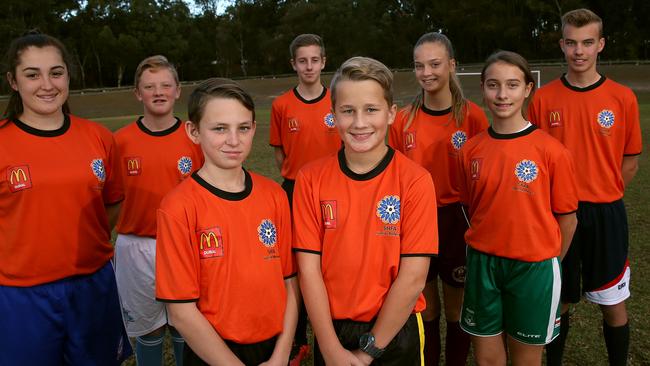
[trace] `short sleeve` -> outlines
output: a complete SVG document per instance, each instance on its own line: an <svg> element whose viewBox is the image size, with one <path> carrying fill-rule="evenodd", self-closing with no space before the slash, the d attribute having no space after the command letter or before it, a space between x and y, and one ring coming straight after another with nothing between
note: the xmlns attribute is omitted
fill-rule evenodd
<svg viewBox="0 0 650 366"><path fill-rule="evenodd" d="M550 159L551 175L551 188L550 192L551 196L551 209L554 214L559 215L574 213L578 207L578 199L575 178L575 171L572 157L569 151L561 145L559 152L555 156Z"/></svg>
<svg viewBox="0 0 650 366"><path fill-rule="evenodd" d="M626 132L624 152L624 156L632 156L641 154L642 150L642 138L640 124L639 106L636 97L633 92L630 91L629 96L626 100L625 111L626 119L625 124L626 128Z"/></svg>
<svg viewBox="0 0 650 366"><path fill-rule="evenodd" d="M275 194L278 196L278 228L279 230L278 237L282 267L283 276L285 279L294 276L296 273L296 268L295 258L292 251L292 231L291 214L287 197L283 190L278 189Z"/></svg>
<svg viewBox="0 0 650 366"><path fill-rule="evenodd" d="M530 122L535 125L539 128L545 127L541 125L541 118L539 117L540 109L541 109L540 102L541 99L537 93L535 93L531 101L528 106L527 111L527 117Z"/></svg>
<svg viewBox="0 0 650 366"><path fill-rule="evenodd" d="M116 204L124 199L124 188L122 182L122 177L121 166L116 142L113 135L107 130L102 129L101 136L106 153L107 159L105 166L106 172L106 180L102 192L104 203L108 205Z"/></svg>
<svg viewBox="0 0 650 366"><path fill-rule="evenodd" d="M272 104L270 120L270 145L278 147L283 146L281 132L283 113L282 108L277 98Z"/></svg>
<svg viewBox="0 0 650 366"><path fill-rule="evenodd" d="M157 212L156 268L156 299L165 302L196 302L200 296L198 251L194 250L197 246L193 242L194 236L190 229L193 225L185 220L179 219L166 212L162 206Z"/></svg>
<svg viewBox="0 0 650 366"><path fill-rule="evenodd" d="M400 254L403 256L430 256L438 254L438 239L437 210L435 188L430 174L423 174L410 185L407 190L403 202L401 232L401 249Z"/></svg>
<svg viewBox="0 0 650 366"><path fill-rule="evenodd" d="M296 178L293 200L293 208L294 234L293 247L295 251L311 252L317 254L321 254L322 250L322 218L320 214L320 204L314 196L314 190L313 183L300 171Z"/></svg>
<svg viewBox="0 0 650 366"><path fill-rule="evenodd" d="M405 118L408 118L408 114L405 109L401 109L398 113L393 124L391 124L389 129L388 136L388 142L389 146L398 151L404 153L403 138L403 127L405 122Z"/></svg>

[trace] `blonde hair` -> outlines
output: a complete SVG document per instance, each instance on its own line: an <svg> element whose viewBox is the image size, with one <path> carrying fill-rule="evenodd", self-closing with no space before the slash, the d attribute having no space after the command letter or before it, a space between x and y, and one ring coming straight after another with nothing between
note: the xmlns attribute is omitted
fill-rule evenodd
<svg viewBox="0 0 650 366"><path fill-rule="evenodd" d="M393 105L393 74L384 64L374 59L366 57L352 57L344 62L339 68L334 75L331 82L331 100L333 108L336 103L336 88L338 83L342 81L360 81L371 80L377 82L383 90L384 94L384 98L387 102L389 107Z"/></svg>
<svg viewBox="0 0 650 366"><path fill-rule="evenodd" d="M599 33L599 37L603 37L603 23L601 18L596 14L590 10L585 8L577 9L568 12L563 15L561 20L563 32L566 25L571 25L578 28L585 26L592 23L596 23L598 25Z"/></svg>
<svg viewBox="0 0 650 366"><path fill-rule="evenodd" d="M140 79L145 70L149 70L156 71L162 68L168 69L174 78L177 85L179 84L179 79L177 71L173 64L169 62L165 56L159 55L155 55L146 58L140 62L136 69L134 80L134 84L135 88L138 88Z"/></svg>
<svg viewBox="0 0 650 366"><path fill-rule="evenodd" d="M455 72L450 71L449 80L449 87L452 98L452 114L450 118L454 118L457 127L461 127L467 113L467 103L459 80ZM414 47L414 51L420 46L426 43L440 43L446 50L450 61L455 59L454 50L450 40L447 36L437 32L431 32L423 35L419 38ZM403 131L405 131L409 128L413 121L417 112L424 105L424 89L421 89L409 106L409 115Z"/></svg>

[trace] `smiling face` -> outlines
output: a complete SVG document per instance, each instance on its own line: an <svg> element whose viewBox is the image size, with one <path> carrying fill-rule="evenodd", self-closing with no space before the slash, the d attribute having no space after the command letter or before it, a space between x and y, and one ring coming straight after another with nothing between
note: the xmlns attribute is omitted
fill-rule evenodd
<svg viewBox="0 0 650 366"><path fill-rule="evenodd" d="M297 48L295 52L295 57L290 61L293 68L297 73L300 83L308 85L312 85L320 82L320 76L321 72L325 66L325 57L321 55L321 48L316 45L310 45Z"/></svg>
<svg viewBox="0 0 650 366"><path fill-rule="evenodd" d="M449 90L450 73L455 71L455 60L450 58L447 50L443 44L439 42L425 42L414 49L414 66L416 79L425 92L434 94L442 90Z"/></svg>
<svg viewBox="0 0 650 366"><path fill-rule="evenodd" d="M172 114L175 102L180 96L181 90L170 70L166 68L150 68L142 72L138 85L135 91L136 98L143 103L146 114L150 114L156 116L164 116Z"/></svg>
<svg viewBox="0 0 650 366"><path fill-rule="evenodd" d="M68 70L59 50L53 46L47 46L40 48L31 46L22 51L20 55L20 60L13 73L8 73L7 78L12 89L18 92L22 100L23 112L18 117L29 121L34 120L52 118L52 123L60 123L62 119L62 106L66 102L69 91L69 75Z"/></svg>
<svg viewBox="0 0 650 366"><path fill-rule="evenodd" d="M483 96L486 105L491 112L495 122L506 121L516 118L523 118L522 113L522 109L525 101L530 94L533 87L533 82L526 82L524 72L517 66L501 61L497 61L488 66L484 74L484 80L482 83Z"/></svg>
<svg viewBox="0 0 650 366"><path fill-rule="evenodd" d="M385 92L379 83L373 80L354 81L350 80L342 80L336 86L336 96L333 108L337 128L345 146L346 153L363 153L376 158L381 159L385 151L385 137L389 125L393 123L397 109L396 105L389 105L385 97Z"/></svg>
<svg viewBox="0 0 650 366"><path fill-rule="evenodd" d="M252 112L236 99L219 97L214 97L206 103L198 125L189 121L186 124L186 129L193 142L201 145L205 158L205 164L218 169L224 170L241 169L242 164L250 153L255 132L255 125Z"/></svg>
<svg viewBox="0 0 650 366"><path fill-rule="evenodd" d="M560 41L560 46L564 54L568 65L569 73L574 75L583 74L596 74L596 63L598 55L604 48L605 40L600 35L600 24L593 22L580 27L577 27L570 24L565 25L563 29L563 37Z"/></svg>

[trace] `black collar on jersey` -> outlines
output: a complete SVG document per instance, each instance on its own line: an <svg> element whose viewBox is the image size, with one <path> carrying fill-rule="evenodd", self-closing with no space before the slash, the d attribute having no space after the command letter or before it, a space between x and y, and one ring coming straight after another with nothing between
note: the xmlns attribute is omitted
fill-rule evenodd
<svg viewBox="0 0 650 366"><path fill-rule="evenodd" d="M521 131L515 133L509 134L502 134L495 132L492 126L488 127L488 132L491 137L497 139L512 139L528 135L538 128L533 124L532 125L525 129Z"/></svg>
<svg viewBox="0 0 650 366"><path fill-rule="evenodd" d="M388 151L382 159L377 166L368 172L361 174L356 173L351 170L347 165L344 152L344 148L341 148L338 153L338 158L339 166L343 173L348 177L354 180L359 181L364 181L369 180L377 176L382 173L391 161L394 155L395 151L388 145Z"/></svg>
<svg viewBox="0 0 650 366"><path fill-rule="evenodd" d="M433 110L428 108L423 104L422 103L421 109L423 112L429 115L434 116L443 116L448 114L452 111L452 107L447 108L442 110Z"/></svg>
<svg viewBox="0 0 650 366"><path fill-rule="evenodd" d="M182 124L180 119L176 117L175 116L176 122L172 126L167 129L159 131L152 131L147 128L142 122L143 116L140 116L136 122L137 125L141 131L149 135L153 136L157 136L159 137L168 135L176 131L181 125Z"/></svg>
<svg viewBox="0 0 650 366"><path fill-rule="evenodd" d="M11 120L15 125L22 130L30 134L42 137L55 137L63 135L69 129L71 124L69 115L64 114L64 119L63 124L60 128L53 130L42 130L32 127L28 125L16 118Z"/></svg>
<svg viewBox="0 0 650 366"><path fill-rule="evenodd" d="M243 168L242 169L245 175L245 187L243 191L239 192L228 192L220 189L213 186L198 175L198 171L193 173L191 177L200 185L218 197L230 201L240 201L248 197L252 191L253 186L252 179L249 173Z"/></svg>
<svg viewBox="0 0 650 366"><path fill-rule="evenodd" d="M307 100L302 97L299 93L298 91L298 87L296 85L293 90L294 95L302 102L306 104L313 104L318 102L323 99L326 95L327 91L327 89L324 85L321 95L315 98L316 99Z"/></svg>
<svg viewBox="0 0 650 366"><path fill-rule="evenodd" d="M579 92L586 92L594 89L598 87L603 84L606 80L606 78L604 75L600 74L600 79L594 83L586 87L578 87L570 84L566 77L566 73L564 73L561 77L560 79L563 84L568 88L574 91Z"/></svg>

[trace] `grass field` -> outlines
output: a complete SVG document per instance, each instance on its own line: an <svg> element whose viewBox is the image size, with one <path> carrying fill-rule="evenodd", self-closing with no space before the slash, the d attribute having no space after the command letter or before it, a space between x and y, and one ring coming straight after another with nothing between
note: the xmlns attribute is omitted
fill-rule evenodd
<svg viewBox="0 0 650 366"><path fill-rule="evenodd" d="M626 190L626 199L630 228L630 257L632 272L632 297L627 301L631 327L630 365L650 365L650 281L646 280L650 277L650 191L650 170L647 153L640 156L640 169L636 178ZM280 181L280 177L275 166L272 148L268 145L270 105L274 97L293 86L295 80L291 78L279 79L254 79L241 81L242 86L252 93L257 105L257 133L253 150L246 164L248 168ZM573 309L572 326L565 355L565 365L604 365L608 363L602 334L600 310L595 306L583 301ZM71 97L72 110L79 115L100 121L113 130L135 119L141 108L130 91L87 95L75 95ZM650 66L626 66L601 67L601 72L633 88L639 100L644 144L646 148L650 142ZM406 103L417 89L412 73L396 73L395 86L396 101L400 104ZM469 98L480 104L478 85L478 77L468 77L461 80ZM543 83L559 76L563 69L559 67L541 68ZM188 86L183 88L183 96L178 105L179 117L185 117L186 99L193 87ZM166 354L167 364L172 365L171 356ZM578 156L575 163L580 164L581 160ZM135 364L131 359L126 365Z"/></svg>

